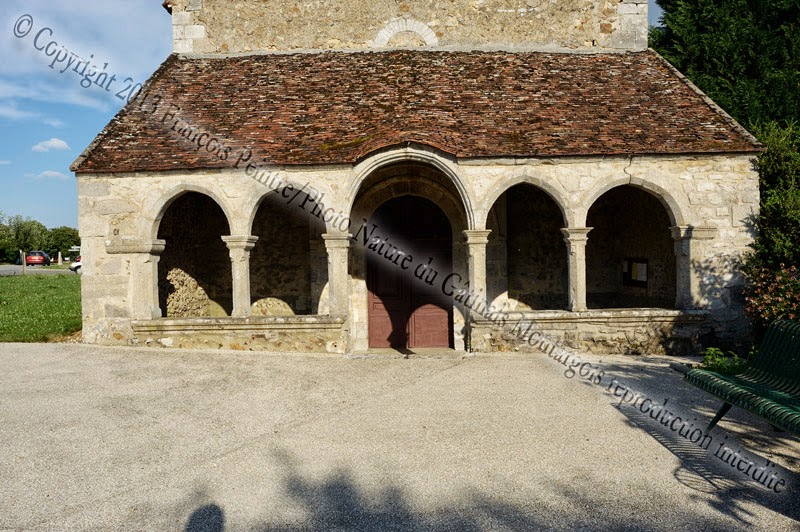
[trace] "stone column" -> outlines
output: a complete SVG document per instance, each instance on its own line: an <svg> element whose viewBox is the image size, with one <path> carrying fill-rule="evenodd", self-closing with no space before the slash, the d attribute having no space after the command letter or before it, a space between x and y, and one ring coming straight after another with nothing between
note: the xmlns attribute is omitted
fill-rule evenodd
<svg viewBox="0 0 800 532"><path fill-rule="evenodd" d="M347 316L349 312L349 273L348 273L350 234L334 232L322 234L324 240L328 258L328 281L329 313L333 316Z"/></svg>
<svg viewBox="0 0 800 532"><path fill-rule="evenodd" d="M670 228L674 244L674 251L676 258L676 300L675 305L677 309L688 309L693 308L691 264L691 228L687 226L675 226Z"/></svg>
<svg viewBox="0 0 800 532"><path fill-rule="evenodd" d="M699 307L705 303L702 292L703 272L692 272L692 259L701 256L700 250L696 249L702 241L714 240L718 231L716 227L698 226L675 226L670 228L674 242L674 250L676 257L676 309L691 309Z"/></svg>
<svg viewBox="0 0 800 532"><path fill-rule="evenodd" d="M466 239L467 249L467 256L468 276L470 291L477 296L481 300L487 298L486 265L486 252L490 230L464 230L463 233ZM487 309L490 302L487 301Z"/></svg>
<svg viewBox="0 0 800 532"><path fill-rule="evenodd" d="M109 255L120 254L130 256L130 265L131 271L129 289L129 295L131 318L141 320L148 320L162 317L162 310L159 306L158 279L158 266L160 255L165 250L166 240L160 240L148 241L136 240L117 242L111 242L106 245L106 251Z"/></svg>
<svg viewBox="0 0 800 532"><path fill-rule="evenodd" d="M587 310L586 298L586 257L585 250L588 239L588 234L593 228L584 227L582 228L562 228L561 231L564 236L564 240L568 247L568 276L569 280L568 297L568 309L574 312L584 311Z"/></svg>
<svg viewBox="0 0 800 532"><path fill-rule="evenodd" d="M233 304L232 317L247 317L251 315L250 275L250 264L249 266L250 253L259 237L251 236L222 236L221 238L226 244L229 250L232 267L232 278Z"/></svg>

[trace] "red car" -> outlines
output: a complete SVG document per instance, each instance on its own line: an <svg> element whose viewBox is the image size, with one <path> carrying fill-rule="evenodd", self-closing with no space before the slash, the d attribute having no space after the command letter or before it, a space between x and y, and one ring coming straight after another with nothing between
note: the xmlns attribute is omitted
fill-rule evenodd
<svg viewBox="0 0 800 532"><path fill-rule="evenodd" d="M48 266L51 264L51 260L49 256L46 252L42 251L29 251L26 256L26 265L41 265Z"/></svg>

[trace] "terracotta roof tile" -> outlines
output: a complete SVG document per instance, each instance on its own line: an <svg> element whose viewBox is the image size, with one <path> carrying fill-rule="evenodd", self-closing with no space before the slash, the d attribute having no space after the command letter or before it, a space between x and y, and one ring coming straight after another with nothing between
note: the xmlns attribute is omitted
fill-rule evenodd
<svg viewBox="0 0 800 532"><path fill-rule="evenodd" d="M496 52L390 51L386 52L249 55L223 58L187 58L171 55L146 85L146 94L122 109L72 167L77 172L151 171L233 167L244 150L256 151L259 163L290 165L352 163L377 149L409 142L429 145L461 158L526 156L535 157L596 155L758 152L759 144L652 51L622 54L565 54ZM195 149L214 137L220 145Z"/></svg>

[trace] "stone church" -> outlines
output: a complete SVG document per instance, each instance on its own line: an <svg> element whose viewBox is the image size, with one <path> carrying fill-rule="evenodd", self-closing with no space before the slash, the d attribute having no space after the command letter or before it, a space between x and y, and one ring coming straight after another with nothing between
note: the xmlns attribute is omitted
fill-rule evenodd
<svg viewBox="0 0 800 532"><path fill-rule="evenodd" d="M622 353L687 352L704 343L735 346L747 339L738 263L753 238L748 220L759 207L758 179L752 165L760 144L654 51L647 49L647 0L452 0L447 2L357 1L168 0L164 5L173 23L174 52L72 165L77 176L83 261L83 336L88 343L293 351L360 352L386 347L405 352L423 348L483 351L531 349L531 331L579 351Z"/></svg>

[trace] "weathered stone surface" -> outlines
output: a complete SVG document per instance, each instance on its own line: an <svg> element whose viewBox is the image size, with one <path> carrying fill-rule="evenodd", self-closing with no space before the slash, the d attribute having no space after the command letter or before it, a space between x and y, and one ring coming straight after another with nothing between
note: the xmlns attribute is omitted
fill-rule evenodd
<svg viewBox="0 0 800 532"><path fill-rule="evenodd" d="M543 190L565 217L562 227L585 228L588 212L607 189L632 183L659 200L659 207L691 236L679 245L683 259L676 264L679 293L684 282L688 308L709 309L708 324L719 342L742 343L748 329L737 294L741 292L742 277L730 277L753 237L746 225L732 223L732 212L749 213L757 209L757 179L748 156L737 155L612 158L558 158L517 161L462 160L455 164L432 150L401 149L370 158L354 168L305 169L301 167L288 170L284 179L296 183L298 189L308 182L325 193L325 207L354 220L348 232L356 234L363 212L348 210L363 183L365 168L380 166L382 158L401 157L424 158L447 170L452 177L450 193L444 185L433 192L429 181L421 188L413 176L376 194L372 210L395 193L431 195L467 205L472 222L458 221L458 206L453 205L453 232L459 236L453 247L454 270L466 273L466 252L461 231L472 228L493 228L494 213L503 192L522 182ZM217 234L253 234L253 224L263 198L274 191L242 173L211 173L199 172L142 174L132 177L79 175L79 183L92 182L108 189L107 200L135 196L142 205L134 223L115 225L116 216L81 208L80 221L84 252L83 302L87 341L99 341L112 330L96 324L104 319L106 304L128 307L131 316L136 308L158 308L134 270L121 268L118 275L101 274L100 266L108 260L107 251L113 226L138 242L153 242L159 226L156 217L174 197L186 191L203 191L217 200L226 220L215 222ZM276 217L253 249L262 248L270 265L258 275L269 277L275 268L306 294L305 309L328 309L326 248L319 240L313 253L307 252L318 273L311 275L302 271L295 262L270 262L272 255L279 256L303 239L302 231L285 233L292 239L281 239L280 229L285 218ZM360 245L350 249L348 347L364 349L368 338L365 275L358 258ZM230 255L221 239L218 252L210 253L207 246L217 240L203 236L200 253L191 261L212 264L219 293L230 297ZM487 268L490 291L498 303L505 290L498 284L504 271L495 254L503 251L493 239L501 233L490 233ZM728 197L720 208L691 203L686 192L704 188L703 195L730 188L751 192L755 197ZM526 263L520 255L519 280L534 287L562 263L536 266L536 260ZM530 208L522 218L527 231L549 219L540 208ZM208 296L195 296L182 304L197 316L207 314ZM318 222L309 205L290 204L285 215ZM453 319L456 338L463 338L464 316L457 308ZM559 275L554 276L544 286L559 286ZM242 192L234 198L224 192L230 188ZM529 232L527 237L536 245L545 245ZM578 175L581 183L576 192L571 191ZM552 257L560 254L553 238ZM305 247L312 237L305 233ZM567 245L561 241L566 258ZM172 312L162 303L162 311ZM165 264L163 255L159 267Z"/></svg>
<svg viewBox="0 0 800 532"><path fill-rule="evenodd" d="M166 311L166 316L171 317L200 317L209 316L210 304L211 303L204 289L198 285L197 281L180 268L173 268L166 274L166 280L171 284L172 289L166 299L167 304Z"/></svg>
<svg viewBox="0 0 800 532"><path fill-rule="evenodd" d="M498 327L487 321L479 322L473 331L473 351L541 351L551 345L572 351L606 354L650 355L696 355L702 348L699 337L712 328L706 321L709 314L701 311L685 312L651 309L634 310L603 310L574 313L542 312L509 313L506 327Z"/></svg>
<svg viewBox="0 0 800 532"><path fill-rule="evenodd" d="M285 302L276 298L263 298L256 301L252 304L252 316L294 316L295 314L291 307Z"/></svg>
<svg viewBox="0 0 800 532"><path fill-rule="evenodd" d="M180 0L172 0L175 47L179 53L226 53L262 50L347 49L387 46L492 46L554 48L574 50L606 48L641 51L647 47L647 5L645 1L626 2L586 0L560 0L556 2L516 0L459 0L448 2L406 2L402 0L316 2L240 0L234 3L224 0L205 0L195 7Z"/></svg>
<svg viewBox="0 0 800 532"><path fill-rule="evenodd" d="M133 328L123 341L118 339L116 343L153 347L218 348L241 350L257 350L291 352L321 352L342 353L347 342L343 335L343 318L307 317L273 317L231 318L165 319L133 322Z"/></svg>

